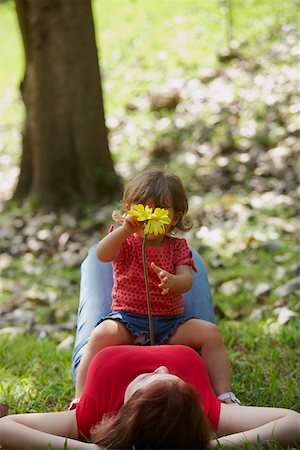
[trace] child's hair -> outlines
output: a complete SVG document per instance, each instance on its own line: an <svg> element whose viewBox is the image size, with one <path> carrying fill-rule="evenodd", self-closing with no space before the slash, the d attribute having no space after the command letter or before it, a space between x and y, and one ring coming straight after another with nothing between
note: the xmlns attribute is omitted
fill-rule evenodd
<svg viewBox="0 0 300 450"><path fill-rule="evenodd" d="M209 429L208 420L199 401L199 396L194 387L187 383L180 382L160 381L145 389L136 391L134 395L125 403L115 415L105 418L91 429L91 441L109 449L184 449L198 449L207 448L209 441Z"/></svg>
<svg viewBox="0 0 300 450"><path fill-rule="evenodd" d="M177 214L180 219L178 220L177 224L171 227L171 232L176 230L185 231L189 230L192 226L191 222L185 217L188 210L188 202L187 195L181 180L176 175L155 169L149 169L139 174L129 182L124 191L123 198L123 205L127 204L132 205L141 203L144 204L151 199L157 207L161 207L166 209L173 208L175 214Z"/></svg>

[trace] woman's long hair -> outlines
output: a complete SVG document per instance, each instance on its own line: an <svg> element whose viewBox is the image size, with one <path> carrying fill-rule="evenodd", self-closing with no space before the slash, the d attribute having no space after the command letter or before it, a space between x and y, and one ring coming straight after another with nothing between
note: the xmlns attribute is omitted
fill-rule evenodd
<svg viewBox="0 0 300 450"><path fill-rule="evenodd" d="M199 396L197 392L190 384L183 382L160 381L144 390L137 391L120 409L115 415L105 418L91 429L91 438L93 442L111 449L185 449L201 449L207 447L209 442L209 430L208 421L199 402Z"/></svg>

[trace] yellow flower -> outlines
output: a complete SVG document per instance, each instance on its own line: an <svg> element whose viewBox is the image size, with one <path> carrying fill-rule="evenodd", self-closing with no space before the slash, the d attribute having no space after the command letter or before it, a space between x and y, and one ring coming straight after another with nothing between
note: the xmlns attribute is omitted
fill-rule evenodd
<svg viewBox="0 0 300 450"><path fill-rule="evenodd" d="M154 212L147 204L146 206L139 204L132 207L134 209L129 211L129 214L137 218L138 221L143 221L147 222L146 226L144 230L144 234L152 233L156 235L165 233L165 229L164 225L171 223L168 210L161 208L155 208Z"/></svg>
<svg viewBox="0 0 300 450"><path fill-rule="evenodd" d="M167 224L171 223L171 221L169 217L169 211L166 209L157 207L152 215L152 219L154 219L162 223L163 224Z"/></svg>
<svg viewBox="0 0 300 450"><path fill-rule="evenodd" d="M132 206L134 208L128 211L130 212L128 212L131 216L136 217L138 221L148 221L152 216L152 208L151 208L147 205L145 206L141 204L140 204Z"/></svg>

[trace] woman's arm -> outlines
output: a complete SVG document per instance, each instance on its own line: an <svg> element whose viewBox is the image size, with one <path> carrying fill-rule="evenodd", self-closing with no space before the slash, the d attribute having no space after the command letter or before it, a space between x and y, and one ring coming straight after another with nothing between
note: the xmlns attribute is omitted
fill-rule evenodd
<svg viewBox="0 0 300 450"><path fill-rule="evenodd" d="M280 408L254 407L240 406L226 404L222 404L218 428L217 432L218 436L223 436L211 442L211 447L215 447L218 441L224 447L232 448L232 446L239 446L248 442L254 444L258 441L263 442L274 441L282 446L286 446L300 443L300 414L294 411Z"/></svg>
<svg viewBox="0 0 300 450"><path fill-rule="evenodd" d="M25 414L6 416L0 419L0 448L7 450L12 449L16 450L35 449L46 449L50 444L52 450L63 450L66 441L68 449L86 450L98 450L101 448L95 444L84 443L76 440L78 431L76 421L75 410L62 412Z"/></svg>
<svg viewBox="0 0 300 450"><path fill-rule="evenodd" d="M169 292L169 291L173 291L183 293L188 291L191 289L193 282L192 268L188 265L180 265L176 267L175 274L172 274L163 269L158 266L153 262L151 264L151 268L155 271L159 278L160 282L159 286L162 290L163 295Z"/></svg>

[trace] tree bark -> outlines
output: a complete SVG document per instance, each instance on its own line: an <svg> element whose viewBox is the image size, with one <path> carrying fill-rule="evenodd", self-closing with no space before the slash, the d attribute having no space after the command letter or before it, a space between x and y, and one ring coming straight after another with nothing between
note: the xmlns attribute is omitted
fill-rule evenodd
<svg viewBox="0 0 300 450"><path fill-rule="evenodd" d="M82 199L85 203L103 202L107 201L120 194L120 182L114 170L112 159L109 150L104 114L102 93L93 20L90 0L15 0L25 54L25 74L21 87L26 113L24 128L20 176L15 193L15 198L31 197L38 206L48 209L65 208Z"/></svg>

